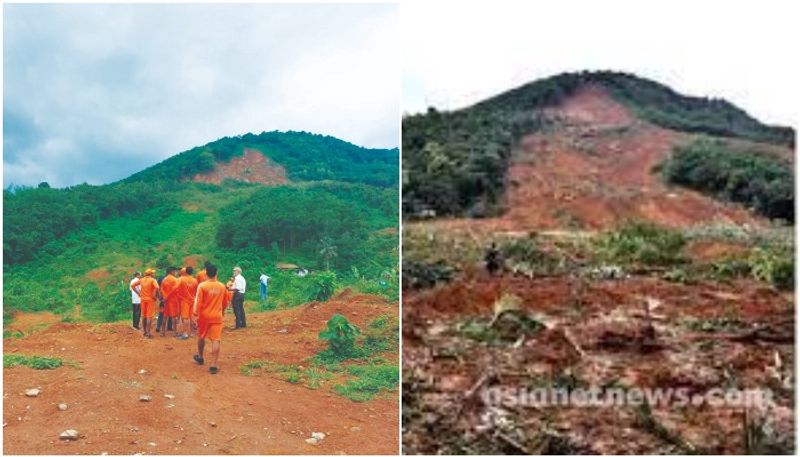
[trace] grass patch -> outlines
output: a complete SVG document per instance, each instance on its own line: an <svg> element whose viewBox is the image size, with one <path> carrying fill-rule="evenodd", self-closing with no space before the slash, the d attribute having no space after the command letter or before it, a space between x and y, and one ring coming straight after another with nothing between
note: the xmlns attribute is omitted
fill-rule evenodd
<svg viewBox="0 0 800 457"><path fill-rule="evenodd" d="M16 339L23 338L26 336L24 332L17 330L4 330L3 333L3 338L5 339L9 338Z"/></svg>
<svg viewBox="0 0 800 457"><path fill-rule="evenodd" d="M364 402L373 399L381 393L391 391L396 389L399 379L399 367L395 364L380 364L376 365L352 365L347 367L347 373L356 378L334 386L334 391L338 394L344 397L357 402Z"/></svg>
<svg viewBox="0 0 800 457"><path fill-rule="evenodd" d="M21 354L3 354L3 367L8 368L16 366L27 366L31 368L39 370L54 369L61 367L64 363L62 359L46 357L38 356L28 356Z"/></svg>

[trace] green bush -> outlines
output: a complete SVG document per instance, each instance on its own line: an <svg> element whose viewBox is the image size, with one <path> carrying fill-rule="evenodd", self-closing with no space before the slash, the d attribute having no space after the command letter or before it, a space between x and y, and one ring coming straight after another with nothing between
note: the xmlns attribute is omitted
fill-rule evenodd
<svg viewBox="0 0 800 457"><path fill-rule="evenodd" d="M684 236L679 232L663 228L650 223L638 222L628 222L616 231L608 232L600 236L595 242L595 248L598 255L602 260L618 263L637 264L653 266L665 266L677 264L684 261L681 252L686 243Z"/></svg>
<svg viewBox="0 0 800 457"><path fill-rule="evenodd" d="M784 290L792 290L794 287L794 259L793 252L789 251L759 247L754 249L749 259L750 266L752 274L755 279L762 280L773 284L776 288Z"/></svg>
<svg viewBox="0 0 800 457"><path fill-rule="evenodd" d="M323 359L344 360L357 354L355 343L357 336L361 333L358 327L348 321L345 317L340 314L335 314L327 323L326 329L319 333L319 338L327 341L329 346L327 351L324 352Z"/></svg>
<svg viewBox="0 0 800 457"><path fill-rule="evenodd" d="M314 292L313 300L325 302L331 298L335 290L336 274L332 271L324 271L313 274Z"/></svg>

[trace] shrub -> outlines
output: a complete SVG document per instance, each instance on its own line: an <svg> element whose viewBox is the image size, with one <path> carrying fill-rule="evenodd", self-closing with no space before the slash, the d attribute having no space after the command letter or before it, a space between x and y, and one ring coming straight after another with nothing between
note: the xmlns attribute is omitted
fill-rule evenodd
<svg viewBox="0 0 800 457"><path fill-rule="evenodd" d="M346 318L340 314L335 314L327 323L327 328L319 333L319 338L328 341L329 348L325 352L323 358L327 359L342 360L352 357L357 354L355 343L356 337L361 333L358 327L349 322Z"/></svg>
<svg viewBox="0 0 800 457"><path fill-rule="evenodd" d="M750 267L752 274L755 279L766 281L770 283L779 289L786 290L791 290L794 286L794 261L793 252L789 251L759 247L754 250L749 259Z"/></svg>
<svg viewBox="0 0 800 457"><path fill-rule="evenodd" d="M640 222L628 222L616 231L606 233L597 239L595 247L598 255L605 260L618 263L629 263L647 265L672 265L684 262L680 252L686 242L684 236L679 232L659 227L653 224Z"/></svg>
<svg viewBox="0 0 800 457"><path fill-rule="evenodd" d="M323 302L328 300L333 295L335 288L336 274L332 271L326 271L322 272L319 272L314 275L314 295L313 300L321 301Z"/></svg>

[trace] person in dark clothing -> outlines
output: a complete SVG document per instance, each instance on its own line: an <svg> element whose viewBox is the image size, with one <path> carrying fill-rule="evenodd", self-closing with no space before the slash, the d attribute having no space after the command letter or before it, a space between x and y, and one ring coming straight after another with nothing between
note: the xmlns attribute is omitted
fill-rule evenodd
<svg viewBox="0 0 800 457"><path fill-rule="evenodd" d="M493 276L501 270L502 266L502 260L500 252L497 248L496 243L493 242L486 252L485 256L486 268L489 273Z"/></svg>

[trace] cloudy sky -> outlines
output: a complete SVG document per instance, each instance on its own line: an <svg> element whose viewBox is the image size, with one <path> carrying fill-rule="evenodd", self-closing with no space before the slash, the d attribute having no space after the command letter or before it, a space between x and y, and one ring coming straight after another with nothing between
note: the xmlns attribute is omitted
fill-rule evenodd
<svg viewBox="0 0 800 457"><path fill-rule="evenodd" d="M332 135L365 147L398 148L400 103L399 18L396 5L143 5L37 5L5 4L3 21L4 61L3 150L4 184L33 185L46 180L53 186L105 183L120 179L176 153L224 136L268 130L303 130Z"/></svg>
<svg viewBox="0 0 800 457"><path fill-rule="evenodd" d="M770 123L795 124L798 118L798 72L796 43L800 42L797 23L800 13L795 0L752 1L626 0L585 1L569 0L539 0L515 3L499 1L461 4L456 12L451 5L423 2L405 3L401 9L404 60L403 85L403 112L418 112L432 106L442 109L462 107L538 78L567 71L608 69L630 71L666 84L682 93L726 98L761 120Z"/></svg>

